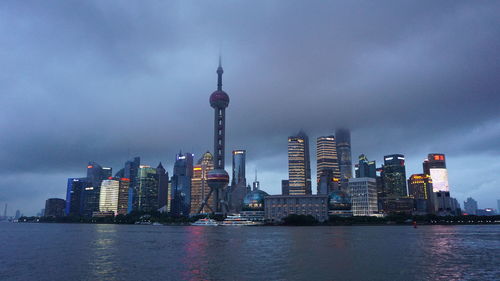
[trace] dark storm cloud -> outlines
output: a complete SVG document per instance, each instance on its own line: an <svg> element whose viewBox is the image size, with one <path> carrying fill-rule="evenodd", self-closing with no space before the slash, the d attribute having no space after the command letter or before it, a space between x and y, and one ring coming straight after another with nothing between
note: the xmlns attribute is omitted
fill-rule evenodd
<svg viewBox="0 0 500 281"><path fill-rule="evenodd" d="M500 165L489 162L498 159L500 148L499 80L500 68L500 4L493 2L441 1L420 2L368 2L357 1L333 3L292 1L170 2L143 2L65 1L61 2L5 2L0 5L0 96L1 160L0 201L34 213L48 196L64 196L67 177L84 175L86 161L94 160L118 170L126 159L139 154L151 166L161 161L171 167L175 153L181 149L199 155L212 147L212 113L207 101L216 84L215 68L219 49L223 52L224 88L231 96L227 124L228 151L237 148L247 149L249 165L247 172L249 182L256 167L263 186L272 193L279 193L279 180L287 177L286 137L302 128L309 133L312 147L317 136L331 134L336 127L347 126L353 130L353 159L362 152L379 162L384 154L403 153L407 156L408 174L420 172L421 162L429 152L445 152L448 157L451 185L460 201L471 194L483 205L493 206L500 182L488 175L498 173ZM467 167L470 162L482 163L480 169ZM481 178L475 185L470 178Z"/></svg>

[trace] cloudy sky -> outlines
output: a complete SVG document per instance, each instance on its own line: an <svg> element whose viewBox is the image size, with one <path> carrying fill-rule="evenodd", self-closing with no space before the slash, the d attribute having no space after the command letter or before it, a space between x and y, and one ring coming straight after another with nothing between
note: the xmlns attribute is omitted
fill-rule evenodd
<svg viewBox="0 0 500 281"><path fill-rule="evenodd" d="M85 175L86 162L93 160L117 171L129 157L141 156L144 164L157 165L161 160L171 172L176 151L194 152L196 158L212 147L212 110L207 99L216 86L216 69L219 52L223 54L224 88L232 98L227 113L227 143L226 170L230 170L230 150L247 149L247 178L250 182L257 168L262 188L270 193L280 193L280 180L287 178L287 137L302 128L310 135L313 156L316 136L333 134L335 127L351 127L353 159L362 153L381 164L383 155L398 153L406 154L408 175L421 172L421 162L429 152L446 153L452 195L462 203L469 195L478 200L480 207L495 207L500 195L500 4L496 1L305 1L83 1L3 1L0 5L0 167L0 210L8 202L11 216L17 208L26 214L36 214L49 196L65 198L66 178Z"/></svg>

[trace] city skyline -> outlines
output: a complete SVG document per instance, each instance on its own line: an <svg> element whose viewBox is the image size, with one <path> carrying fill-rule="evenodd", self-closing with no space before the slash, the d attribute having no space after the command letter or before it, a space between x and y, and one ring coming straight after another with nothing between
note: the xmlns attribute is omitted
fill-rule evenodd
<svg viewBox="0 0 500 281"><path fill-rule="evenodd" d="M437 6L427 11L416 5L395 5L395 14L344 5L339 10L356 10L371 21L377 38L358 38L355 45L346 42L352 32L367 32L368 28L344 18L333 20L331 15L319 14L314 20L318 34L332 35L327 26L355 25L348 28L335 28L336 40L310 37L307 24L303 29L294 21L299 9L316 10L316 6L288 7L279 13L270 5L244 6L246 14L242 22L231 16L224 25L210 22L211 12L221 16L231 11L240 16L243 8L206 7L197 20L209 22L196 36L187 36L195 27L180 27L176 20L163 20L162 13L170 7L167 3L159 9L141 8L151 17L140 25L133 21L134 12L112 22L98 16L96 22L87 20L99 14L99 8L93 4L80 4L81 26L71 20L73 13L62 6L42 6L29 10L23 6L2 4L10 12L0 20L0 28L10 35L7 26L18 26L24 20L29 28L18 30L18 37L6 36L5 46L24 46L0 56L0 62L14 74L5 73L2 102L6 108L2 113L2 168L0 204L9 203L9 215L19 208L24 214L34 214L42 208L46 198L65 198L67 178L85 177L85 164L91 160L117 171L125 161L140 155L143 163L155 167L160 161L171 175L177 151L191 151L196 159L212 147L212 109L207 106L207 91L213 88L213 69L220 47L225 59L225 87L231 94L232 102L228 112L225 161L230 161L230 150L245 149L247 171L258 169L261 188L271 194L281 193L281 180L287 178L286 138L303 128L310 138L311 174L315 175L316 168L314 140L319 136L333 134L336 128L345 127L351 129L352 159L363 153L381 164L384 155L403 154L406 159L406 176L422 173L421 163L430 152L446 154L450 190L460 203L471 197L477 200L480 208L496 206L500 181L493 176L498 170L500 119L494 106L500 102L494 93L498 87L498 67L490 60L499 42L495 3L477 5L459 2L448 7ZM263 8L297 33L287 34L289 29L279 25L266 30L257 20L247 27L243 23L250 17L268 17L257 13ZM394 20L413 19L411 27L420 33L391 25L389 21L374 22L384 16ZM251 34L259 29L263 34L252 36L251 49L239 29ZM58 42L45 41L53 33L57 34ZM291 46L290 41L308 42L302 46ZM173 13L194 7L173 7ZM173 36L179 40L181 46L166 39ZM435 13L446 20L429 20ZM175 54L185 46L189 46L183 55ZM480 21L469 15L464 11L481 16ZM215 36L211 39L201 36L203 32ZM426 38L434 40L429 46L424 43ZM225 37L216 32L224 27ZM483 33L471 32L470 25ZM390 25L392 34L383 32ZM54 25L61 20L68 25ZM141 30L149 28L149 32L142 35ZM461 39L450 36L460 34Z"/></svg>

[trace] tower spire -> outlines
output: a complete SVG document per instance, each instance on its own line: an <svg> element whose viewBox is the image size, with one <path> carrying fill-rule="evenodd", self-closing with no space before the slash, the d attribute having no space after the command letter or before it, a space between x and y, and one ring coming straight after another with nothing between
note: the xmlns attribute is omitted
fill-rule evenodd
<svg viewBox="0 0 500 281"><path fill-rule="evenodd" d="M223 72L221 55L219 55L219 64L217 69L218 79L217 90L221 91L222 89L222 76Z"/></svg>

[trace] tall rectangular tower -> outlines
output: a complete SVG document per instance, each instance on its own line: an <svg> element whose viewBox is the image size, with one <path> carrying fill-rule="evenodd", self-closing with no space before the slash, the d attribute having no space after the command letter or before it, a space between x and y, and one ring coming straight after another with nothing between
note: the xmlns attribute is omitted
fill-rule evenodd
<svg viewBox="0 0 500 281"><path fill-rule="evenodd" d="M332 135L328 136L322 136L317 138L317 182L320 186L320 180L322 176L327 176L327 180L330 182L338 182L341 177L337 153L336 138Z"/></svg>
<svg viewBox="0 0 500 281"><path fill-rule="evenodd" d="M304 195L311 194L311 180L310 169L309 148L307 135L302 130L295 136L290 136L288 139L288 153L289 187L289 195Z"/></svg>

